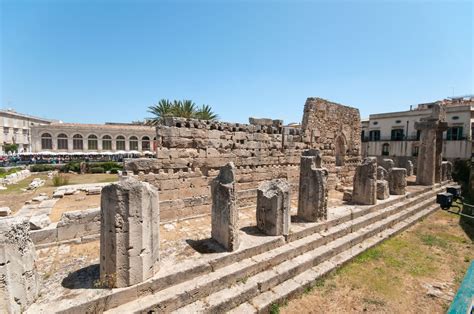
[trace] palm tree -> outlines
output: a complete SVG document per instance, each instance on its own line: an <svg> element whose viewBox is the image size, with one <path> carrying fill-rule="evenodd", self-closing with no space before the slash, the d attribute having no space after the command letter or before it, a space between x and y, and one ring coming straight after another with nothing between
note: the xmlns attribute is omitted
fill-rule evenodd
<svg viewBox="0 0 474 314"><path fill-rule="evenodd" d="M147 124L152 125L156 125L163 121L164 117L175 117L192 118L206 120L215 120L219 117L212 111L212 108L208 105L203 105L199 109L194 102L190 100L175 100L171 101L167 99L161 99L157 105L150 106L148 109L149 113L153 114L152 118L147 119Z"/></svg>
<svg viewBox="0 0 474 314"><path fill-rule="evenodd" d="M216 120L218 119L218 115L213 112L211 107L208 105L202 105L202 107L198 109L197 110L195 114L195 118L203 120Z"/></svg>
<svg viewBox="0 0 474 314"><path fill-rule="evenodd" d="M156 125L164 119L164 117L173 116L174 116L174 104L172 104L169 100L165 99L161 99L158 103L159 104L151 106L147 109L149 113L153 114L153 117L148 119L147 123L151 125Z"/></svg>

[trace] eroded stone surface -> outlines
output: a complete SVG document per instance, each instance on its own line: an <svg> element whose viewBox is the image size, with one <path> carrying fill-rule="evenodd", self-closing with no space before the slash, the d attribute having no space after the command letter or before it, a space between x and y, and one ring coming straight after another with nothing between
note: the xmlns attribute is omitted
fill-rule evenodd
<svg viewBox="0 0 474 314"><path fill-rule="evenodd" d="M411 160L407 160L406 164L407 176L411 176L414 175L414 166L412 161Z"/></svg>
<svg viewBox="0 0 474 314"><path fill-rule="evenodd" d="M441 164L441 181L452 180L452 163L448 161L443 161Z"/></svg>
<svg viewBox="0 0 474 314"><path fill-rule="evenodd" d="M384 180L377 180L377 199L379 200L383 200L388 199L390 195L389 190L389 185L388 181Z"/></svg>
<svg viewBox="0 0 474 314"><path fill-rule="evenodd" d="M327 205L328 193L327 184L328 172L326 169L317 167L318 162L320 162L319 152L314 151L312 152L307 152L302 155L300 163L300 177L299 190L298 213L299 217L311 222L327 219Z"/></svg>
<svg viewBox="0 0 474 314"><path fill-rule="evenodd" d="M389 173L389 184L390 194L395 195L404 195L406 192L407 181L406 180L406 169L404 168L392 168L390 172Z"/></svg>
<svg viewBox="0 0 474 314"><path fill-rule="evenodd" d="M113 184L103 187L101 201L101 225L100 248L100 275L102 284L111 287L124 287L139 283L151 277L158 270L159 254L159 212L158 191L148 183L141 182L129 177L117 184Z"/></svg>
<svg viewBox="0 0 474 314"><path fill-rule="evenodd" d="M364 159L363 163L357 167L356 172L354 177L353 190L352 200L355 204L366 205L372 205L376 204L377 198L377 161L375 157L369 157Z"/></svg>
<svg viewBox="0 0 474 314"><path fill-rule="evenodd" d="M377 180L387 180L388 178L388 172L384 167L380 166L378 166L377 169Z"/></svg>
<svg viewBox="0 0 474 314"><path fill-rule="evenodd" d="M256 212L257 220L257 227L263 232L268 235L276 236L279 235L288 235L290 223L290 185L284 180L274 180L266 182L260 185L257 191L257 208Z"/></svg>
<svg viewBox="0 0 474 314"><path fill-rule="evenodd" d="M29 305L35 301L38 296L40 285L40 279L38 275L35 262L36 256L35 248L29 234L29 224L27 219L19 217L12 217L0 219L0 313L19 313L24 311Z"/></svg>
<svg viewBox="0 0 474 314"><path fill-rule="evenodd" d="M212 229L211 233L212 237L216 241L229 251L237 250L239 246L239 236L238 209L236 204L235 185L235 165L231 162L220 169L218 176L213 180L211 185L212 203Z"/></svg>

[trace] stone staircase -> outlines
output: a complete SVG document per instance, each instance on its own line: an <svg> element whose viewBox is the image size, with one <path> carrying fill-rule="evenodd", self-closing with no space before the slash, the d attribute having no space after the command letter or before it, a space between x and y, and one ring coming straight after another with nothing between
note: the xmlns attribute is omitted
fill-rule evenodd
<svg viewBox="0 0 474 314"><path fill-rule="evenodd" d="M271 305L302 292L306 288L312 285L317 278L340 266L365 250L398 233L439 208L435 203L435 195L445 187L438 185L408 194L405 198L399 198L353 212L349 215L299 230L286 237L276 237L259 245L239 250L202 263L194 263L171 274L140 284L133 289L122 289L100 300L91 301L63 311L68 313L75 312L139 313L143 312L210 313L234 312L239 313L268 312Z"/></svg>

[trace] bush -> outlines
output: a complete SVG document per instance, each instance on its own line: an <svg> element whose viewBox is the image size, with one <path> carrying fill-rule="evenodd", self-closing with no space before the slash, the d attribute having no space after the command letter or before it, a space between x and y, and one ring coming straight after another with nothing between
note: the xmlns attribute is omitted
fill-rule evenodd
<svg viewBox="0 0 474 314"><path fill-rule="evenodd" d="M105 173L105 169L102 167L92 167L94 168L90 168L90 173L96 174L99 173Z"/></svg>
<svg viewBox="0 0 474 314"><path fill-rule="evenodd" d="M89 163L88 165L90 168L101 167L106 171L110 171L115 168L121 170L123 167L121 163L119 163L112 161L109 161L105 162L99 162Z"/></svg>
<svg viewBox="0 0 474 314"><path fill-rule="evenodd" d="M54 165L44 164L37 164L30 166L30 171L33 172L40 172L51 171L56 170L56 167Z"/></svg>
<svg viewBox="0 0 474 314"><path fill-rule="evenodd" d="M55 174L52 179L53 185L57 187L57 186L61 186L69 184L69 177L63 174Z"/></svg>
<svg viewBox="0 0 474 314"><path fill-rule="evenodd" d="M69 162L61 168L61 171L66 173L71 171L73 172L80 173L80 163L78 162Z"/></svg>
<svg viewBox="0 0 474 314"><path fill-rule="evenodd" d="M112 168L111 170L110 168L110 173L113 174L117 174L118 172L119 171L123 169L117 168Z"/></svg>

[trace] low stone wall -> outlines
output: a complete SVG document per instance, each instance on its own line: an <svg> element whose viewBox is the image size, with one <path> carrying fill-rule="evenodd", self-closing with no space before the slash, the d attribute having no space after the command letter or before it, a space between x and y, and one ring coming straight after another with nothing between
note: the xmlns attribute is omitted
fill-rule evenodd
<svg viewBox="0 0 474 314"><path fill-rule="evenodd" d="M35 245L43 245L60 242L74 240L81 241L89 239L87 238L97 239L100 232L100 208L93 208L80 211L74 211L63 213L60 222L52 224L46 228L40 230L30 231L31 237Z"/></svg>
<svg viewBox="0 0 474 314"><path fill-rule="evenodd" d="M7 185L14 184L18 182L31 176L31 172L29 170L25 169L8 175L5 178L1 179L0 180L0 185Z"/></svg>

